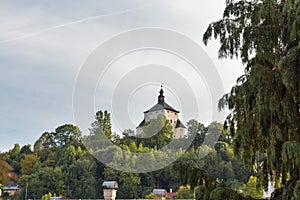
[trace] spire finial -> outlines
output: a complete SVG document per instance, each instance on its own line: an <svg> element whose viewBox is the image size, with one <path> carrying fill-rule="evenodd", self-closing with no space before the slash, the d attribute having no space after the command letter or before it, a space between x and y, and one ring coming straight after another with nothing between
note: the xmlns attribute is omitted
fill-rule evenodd
<svg viewBox="0 0 300 200"><path fill-rule="evenodd" d="M163 104L164 102L164 97L163 93L164 93L163 89L163 85L161 83L161 89L159 93L158 99L158 103Z"/></svg>

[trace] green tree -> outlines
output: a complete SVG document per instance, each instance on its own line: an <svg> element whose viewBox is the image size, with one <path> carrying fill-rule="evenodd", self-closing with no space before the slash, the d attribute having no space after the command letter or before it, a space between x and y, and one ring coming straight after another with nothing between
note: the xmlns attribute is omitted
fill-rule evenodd
<svg viewBox="0 0 300 200"><path fill-rule="evenodd" d="M60 147L68 145L78 146L80 145L81 133L78 127L71 124L65 124L56 128L54 134L53 132L54 138L54 140L57 146L61 146Z"/></svg>
<svg viewBox="0 0 300 200"><path fill-rule="evenodd" d="M50 148L56 145L54 137L54 134L52 133L46 132L44 133L43 133L35 143L34 146L34 151L36 152L41 151L41 150Z"/></svg>
<svg viewBox="0 0 300 200"><path fill-rule="evenodd" d="M25 155L23 159L21 161L21 172L23 175L26 174L28 175L33 173L39 169L40 165L40 161L37 155L33 154L29 154Z"/></svg>
<svg viewBox="0 0 300 200"><path fill-rule="evenodd" d="M4 159L5 160L13 167L15 173L18 175L20 174L20 168L21 170L20 161L22 159L21 148L19 144L15 144L12 150L11 148L6 155Z"/></svg>
<svg viewBox="0 0 300 200"><path fill-rule="evenodd" d="M142 131L141 136L145 138L138 138L137 142L138 144L142 143L144 145L143 146L152 148L157 147L155 148L159 149L166 145L172 140L173 136L172 126L171 125L168 120L166 120L165 116L164 116L160 114L156 119L151 119L151 121L145 124Z"/></svg>
<svg viewBox="0 0 300 200"><path fill-rule="evenodd" d="M122 172L111 168L107 167L104 172L104 180L111 181L117 181L119 184L119 188L117 194L117 198L121 198L124 199L128 198L132 199L140 197L139 196L139 186L141 182L141 180L138 174Z"/></svg>
<svg viewBox="0 0 300 200"><path fill-rule="evenodd" d="M230 93L225 95L219 102L220 108L226 106L233 111L227 118L225 125L230 127L234 142L236 153L241 153L246 164L251 166L255 164L257 152L265 154L260 179L263 180L264 187L267 187L267 183L270 176L274 176L277 183L282 182L282 187L275 195L285 194L284 199L300 199L300 192L287 192L289 188L293 191L300 176L300 136L299 132L300 128L300 39L300 17L300 5L298 1L290 0L240 1L226 0L226 7L222 19L209 25L203 37L205 45L211 37L219 37L221 45L219 52L219 57L223 58L236 56L241 58L243 63L246 64L245 74L237 79L237 85L233 87Z"/></svg>
<svg viewBox="0 0 300 200"><path fill-rule="evenodd" d="M139 192L140 178L138 174L130 173L120 172L119 179L120 184L118 193L117 194L118 198L123 198L134 199L139 197Z"/></svg>
<svg viewBox="0 0 300 200"><path fill-rule="evenodd" d="M178 189L176 197L179 199L194 199L194 191L192 190L191 189L189 185L185 185L187 186L180 186L179 191Z"/></svg>
<svg viewBox="0 0 300 200"><path fill-rule="evenodd" d="M187 122L188 136L189 137L194 137L193 141L191 146L195 148L193 149L197 149L200 145L201 146L203 142L205 137L208 130L208 127L207 127L203 124L194 119L192 119Z"/></svg>
<svg viewBox="0 0 300 200"><path fill-rule="evenodd" d="M97 112L95 116L95 120L92 124L92 128L90 130L90 134L95 135L100 134L104 134L107 138L111 139L112 136L111 123L110 113L109 112L105 110L104 112L101 110Z"/></svg>
<svg viewBox="0 0 300 200"><path fill-rule="evenodd" d="M62 171L60 167L50 168L52 167L42 167L36 172L32 174L28 175L23 175L20 177L19 184L21 188L20 195L22 197L24 197L26 192L26 187L27 189L27 198L30 199L41 199L43 195L49 193L49 192L59 194L63 194L64 192L63 176Z"/></svg>
<svg viewBox="0 0 300 200"><path fill-rule="evenodd" d="M230 144L232 142L232 138L229 131L225 130L224 129L222 124L216 121L213 122L212 121L208 127L208 129L217 130L221 133L220 134L218 141L224 142L228 144Z"/></svg>
<svg viewBox="0 0 300 200"><path fill-rule="evenodd" d="M263 189L262 187L258 187L257 178L258 177L251 176L250 175L249 180L246 184L244 184L242 189L245 195L248 195L255 198L262 198L263 196Z"/></svg>
<svg viewBox="0 0 300 200"><path fill-rule="evenodd" d="M22 146L20 150L20 153L23 154L29 154L33 153L31 149L31 145L29 144Z"/></svg>
<svg viewBox="0 0 300 200"><path fill-rule="evenodd" d="M90 131L89 135L88 135L83 138L83 142L88 149L93 151L94 152L105 149L106 148L110 146L112 146L111 139L118 143L120 142L118 137L112 135L111 123L110 114L108 111L103 111L101 110L97 112L95 116L95 120L91 125L92 127L88 130Z"/></svg>
<svg viewBox="0 0 300 200"><path fill-rule="evenodd" d="M51 195L53 194L50 192L49 193L42 196L42 200L50 200L51 197L55 197L57 195L55 194Z"/></svg>

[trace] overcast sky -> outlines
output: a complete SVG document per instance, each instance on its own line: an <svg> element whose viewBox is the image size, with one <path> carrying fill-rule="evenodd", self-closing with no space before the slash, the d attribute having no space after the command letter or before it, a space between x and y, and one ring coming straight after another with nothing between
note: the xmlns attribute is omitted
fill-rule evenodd
<svg viewBox="0 0 300 200"><path fill-rule="evenodd" d="M206 48L202 42L202 36L209 23L221 18L225 4L225 0L198 1L180 1L110 0L105 1L93 0L78 1L70 0L19 1L9 0L1 0L0 5L0 100L0 151L6 151L16 143L23 144L33 144L44 131L53 131L57 126L67 123L78 124L74 118L78 113L74 114L73 93L77 79L91 54L105 42L110 41L116 36L132 30L154 27L182 34L189 40L196 42L203 52L199 52L199 58L203 60L203 66L199 67L214 66L221 78L224 91L228 92L235 83L237 77L243 73L243 67L239 61L233 60L217 60L218 41L212 41ZM181 118L185 124L189 119L194 118L206 124L214 120L223 120L212 116L217 109L213 104L222 96L211 98L214 88L207 85L207 80L215 77L204 77L205 73L197 77L192 70L187 70L189 63L169 52L150 49L130 52L119 58L115 58L104 75L98 78L95 83L93 112L102 109L108 109L112 114L114 131L120 132L125 128L134 129L143 118L143 111L148 109L156 103L160 84L164 84L166 101L176 109L181 111ZM107 49L107 56L115 49L120 47L115 46ZM85 134L88 127L80 127ZM92 113L86 123L92 122ZM134 42L135 38L131 38L128 43ZM192 52L196 58L197 52ZM152 37L146 34L145 38ZM188 84L190 89L186 89ZM193 95L194 100L190 100Z"/></svg>

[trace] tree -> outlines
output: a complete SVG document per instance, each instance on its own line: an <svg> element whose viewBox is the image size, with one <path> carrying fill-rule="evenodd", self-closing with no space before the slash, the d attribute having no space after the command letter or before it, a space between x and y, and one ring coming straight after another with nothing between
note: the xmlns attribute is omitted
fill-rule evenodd
<svg viewBox="0 0 300 200"><path fill-rule="evenodd" d="M119 178L120 184L118 194L117 193L118 198L124 198L133 199L138 198L139 191L138 187L140 184L140 178L138 174L130 173L120 172Z"/></svg>
<svg viewBox="0 0 300 200"><path fill-rule="evenodd" d="M248 195L252 197L258 198L262 198L263 196L263 188L261 187L257 187L258 183L257 185L257 177L251 176L250 175L249 180L246 184L243 185L243 189L242 189L245 195Z"/></svg>
<svg viewBox="0 0 300 200"><path fill-rule="evenodd" d="M54 138L54 140L57 146L61 146L60 147L68 145L78 146L80 145L81 133L78 127L71 124L65 124L56 128L54 134L53 132Z"/></svg>
<svg viewBox="0 0 300 200"><path fill-rule="evenodd" d="M20 153L23 154L31 154L32 153L31 146L32 145L28 144L23 146L22 146L20 150Z"/></svg>
<svg viewBox="0 0 300 200"><path fill-rule="evenodd" d="M55 197L57 195L55 194L51 195L53 194L50 192L49 193L42 196L42 200L50 200L51 197Z"/></svg>
<svg viewBox="0 0 300 200"><path fill-rule="evenodd" d="M25 155L23 159L21 161L21 172L22 174L26 174L28 175L34 173L39 169L40 165L40 161L37 155L33 154L29 154Z"/></svg>
<svg viewBox="0 0 300 200"><path fill-rule="evenodd" d="M126 198L130 199L137 198L139 190L138 189L138 185L140 185L141 181L139 175L134 173L129 173L118 171L114 169L106 167L104 173L104 180L113 180L118 182L119 184L119 188L117 194L117 198L119 198L126 199Z"/></svg>
<svg viewBox="0 0 300 200"><path fill-rule="evenodd" d="M111 139L112 136L111 123L110 113L109 112L105 110L104 112L101 110L97 112L95 116L95 120L92 124L92 128L90 130L90 134L95 135L99 134L103 134L109 139Z"/></svg>
<svg viewBox="0 0 300 200"><path fill-rule="evenodd" d="M21 148L19 144L15 144L14 147L7 152L0 154L0 160L3 160L7 162L10 166L12 166L14 172L18 177L21 173L21 161L25 155L29 154L27 153L32 153L31 149L30 148L31 145L25 145Z"/></svg>
<svg viewBox="0 0 300 200"><path fill-rule="evenodd" d="M30 199L41 199L43 195L44 195L50 192L53 193L59 194L63 194L64 192L63 175L61 168L59 167L52 168L48 167L43 167L39 169L39 170L32 174L28 175L22 175L20 178L19 184L21 188L20 195L20 196L24 197L25 195L26 189L24 188L27 188L27 198Z"/></svg>
<svg viewBox="0 0 300 200"><path fill-rule="evenodd" d="M141 136L146 138L138 138L137 142L139 146L140 142L141 143L146 147L156 148L159 149L168 144L173 138L173 134L172 127L168 120L166 120L166 117L160 114L156 119L152 119L144 125L143 130L141 134Z"/></svg>
<svg viewBox="0 0 300 200"><path fill-rule="evenodd" d="M205 45L212 37L220 39L221 46L218 53L220 58L239 56L246 66L244 75L238 78L237 85L233 87L230 93L225 95L219 102L220 110L226 106L233 111L228 117L224 125L229 128L234 139L235 153L241 153L245 163L250 166L255 165L257 152L265 154L260 178L266 188L269 177L275 177L277 183L281 182L283 187L275 195L286 194L285 199L300 199L300 192L288 192L287 188L294 190L296 183L300 178L300 136L299 132L300 128L300 34L299 30L300 26L300 5L298 1L290 0L241 1L226 0L226 7L222 19L209 25L203 37Z"/></svg>
<svg viewBox="0 0 300 200"><path fill-rule="evenodd" d="M35 143L34 146L34 151L36 152L41 151L41 150L50 148L56 145L54 137L54 134L52 133L46 132L44 133L43 133Z"/></svg>
<svg viewBox="0 0 300 200"><path fill-rule="evenodd" d="M86 136L83 139L83 143L85 144L86 148L95 152L99 150L102 150L110 146L112 146L111 140L114 140L115 142L119 142L119 138L114 136L112 139L112 132L110 114L109 112L105 110L104 112L101 110L96 113L95 117L95 121L91 124L92 128L89 129L90 133Z"/></svg>
<svg viewBox="0 0 300 200"><path fill-rule="evenodd" d="M205 137L208 130L208 127L205 127L205 125L201 123L194 119L192 119L187 122L188 136L189 137L194 137L193 141L191 146L195 148L193 149L197 149L203 142Z"/></svg>
<svg viewBox="0 0 300 200"><path fill-rule="evenodd" d="M192 190L191 189L189 185L185 185L187 186L180 186L180 187L177 193L176 198L181 199L193 199L194 197L194 191Z"/></svg>
<svg viewBox="0 0 300 200"><path fill-rule="evenodd" d="M7 181L12 180L16 180L16 175L12 173L13 169L12 166L9 165L6 161L2 160L0 160L0 185L6 182Z"/></svg>
<svg viewBox="0 0 300 200"><path fill-rule="evenodd" d="M216 121L213 122L212 121L208 127L208 129L215 130L213 129L218 130L219 133L220 131L220 135L218 141L224 142L228 144L230 144L232 141L232 139L229 131L228 130L224 130L223 125L220 123Z"/></svg>

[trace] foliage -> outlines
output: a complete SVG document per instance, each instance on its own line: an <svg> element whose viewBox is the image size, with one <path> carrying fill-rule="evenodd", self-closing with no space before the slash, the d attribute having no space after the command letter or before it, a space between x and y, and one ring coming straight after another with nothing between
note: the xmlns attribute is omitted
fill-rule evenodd
<svg viewBox="0 0 300 200"><path fill-rule="evenodd" d="M299 132L300 128L300 40L300 17L300 6L299 1L289 0L241 1L226 0L226 6L222 19L209 25L203 37L205 45L211 37L220 39L221 46L219 50L219 57L223 58L230 57L240 57L246 66L244 75L237 79L237 85L233 87L230 93L225 95L219 102L220 109L226 106L232 110L224 125L230 128L234 140L235 152L240 153L248 166L257 166L256 161L257 152L263 153L265 158L262 164L260 179L266 188L269 177L275 177L276 183L282 182L282 188L277 190L276 195L280 196L285 194L285 199L299 199L300 197L297 193L291 192L300 178L299 160L300 136Z"/></svg>
<svg viewBox="0 0 300 200"><path fill-rule="evenodd" d="M35 142L34 147L34 151L37 152L54 147L62 147L70 145L76 146L80 146L81 133L78 127L75 126L71 124L65 124L56 128L55 131L50 133L48 132L43 133L41 137Z"/></svg>
<svg viewBox="0 0 300 200"><path fill-rule="evenodd" d="M154 193L150 193L146 195L145 198L146 199L154 199L155 196Z"/></svg>
<svg viewBox="0 0 300 200"><path fill-rule="evenodd" d="M263 196L263 189L262 187L258 187L257 178L252 176L251 177L250 175L249 180L246 184L243 185L243 189L242 189L245 195L248 195L255 198L262 198Z"/></svg>
<svg viewBox="0 0 300 200"><path fill-rule="evenodd" d="M35 173L35 172L40 166L40 162L38 156L35 154L28 154L26 155L25 155L23 159L21 161L21 173L25 175L25 174L29 175L30 174Z"/></svg>
<svg viewBox="0 0 300 200"><path fill-rule="evenodd" d="M83 142L86 147L87 148L93 152L95 152L111 146L110 139L112 139L112 134L110 117L110 113L107 112L109 111L98 111L95 116L95 121L91 123L91 127L89 130L89 135L88 135L83 138ZM113 138L117 139L116 137Z"/></svg>
<svg viewBox="0 0 300 200"><path fill-rule="evenodd" d="M193 189L192 191L189 185L185 185L187 186L180 186L178 191L177 192L176 198L181 199L192 199L194 198L194 194Z"/></svg>
<svg viewBox="0 0 300 200"><path fill-rule="evenodd" d="M21 189L15 199L23 199L27 188L27 199L48 199L53 194L65 196L69 199L76 199L83 198L88 199L99 198L103 196L101 187L103 180L117 180L119 185L117 198L143 198L155 188L160 188L178 190L181 185L191 184L192 191L196 187L197 200L204 195L205 199L209 199L212 191L222 182L231 187L233 182L236 189L240 189L253 173L242 165L239 157L235 157L229 140L219 141L215 147L201 146L202 142L194 143L192 148L187 152L177 161L172 165L159 170L141 174L121 172L103 165L94 158L90 153L98 153L108 157L112 162L121 161L130 167L134 167L138 164L151 171L150 167L144 165L145 161L150 162L165 162L173 155L173 151L160 152L156 150L171 141L171 128L169 122L161 117L154 121L152 126L163 125L158 135L150 138L136 138L132 136L130 131L124 131L124 137L118 137L113 134L111 140L126 152L149 153L144 158L131 157L112 146L108 146L103 142L106 137L104 133L111 134L110 116L107 111L98 111L89 135L82 138L80 131L76 126L69 124L61 125L53 131L43 133L34 144L32 152L30 145L21 146L17 144L10 151L0 154L0 158L14 167L14 171L19 177L19 185ZM191 120L196 128L196 134L203 139L206 133L207 127L195 120ZM81 141L83 140L96 147L91 149L85 148ZM198 155L201 151L208 155L200 160ZM182 189L183 196L192 194L188 190ZM106 123L105 128L97 125ZM218 128L220 124L214 123Z"/></svg>
<svg viewBox="0 0 300 200"><path fill-rule="evenodd" d="M12 173L13 169L12 166L9 165L6 161L2 160L0 160L0 187L2 183L3 184L7 181L16 179L16 176Z"/></svg>
<svg viewBox="0 0 300 200"><path fill-rule="evenodd" d="M232 200L244 200L245 198L244 196L231 189L227 187L221 186L219 186L217 187L211 191L210 195L210 199L213 200L221 199Z"/></svg>
<svg viewBox="0 0 300 200"><path fill-rule="evenodd" d="M112 135L111 126L110 115L111 114L107 112L109 111L98 111L95 116L95 120L92 124L92 128L90 130L91 134L97 135L98 134L104 134L107 138L111 139Z"/></svg>
<svg viewBox="0 0 300 200"><path fill-rule="evenodd" d="M172 140L173 136L172 127L168 120L166 120L166 117L160 114L161 115L158 115L157 119L151 119L151 121L145 124L142 131L141 136L142 137L137 138L137 145L141 144L146 147L159 149L166 145Z"/></svg>
<svg viewBox="0 0 300 200"><path fill-rule="evenodd" d="M192 148L196 149L200 146L201 146L203 142L205 137L208 130L208 127L205 127L205 125L201 123L194 119L192 119L187 122L188 136L189 139L194 138L191 147L194 147Z"/></svg>
<svg viewBox="0 0 300 200"><path fill-rule="evenodd" d="M55 197L57 195L55 194L51 195L53 194L50 192L49 193L42 196L42 200L50 200L51 197Z"/></svg>

